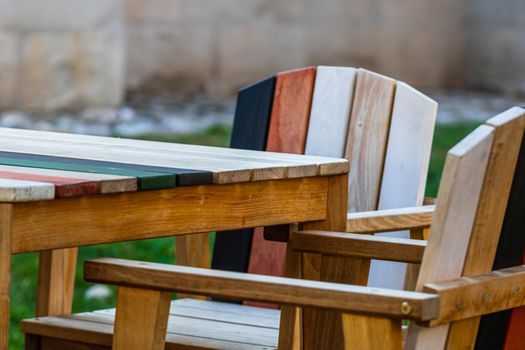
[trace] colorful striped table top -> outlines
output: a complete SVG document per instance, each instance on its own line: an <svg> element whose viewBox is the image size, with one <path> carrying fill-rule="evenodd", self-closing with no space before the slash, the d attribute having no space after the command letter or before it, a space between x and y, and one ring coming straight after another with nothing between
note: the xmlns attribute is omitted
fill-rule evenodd
<svg viewBox="0 0 525 350"><path fill-rule="evenodd" d="M15 202L49 200L69 197L173 188L177 186L193 186L211 184L230 184L257 181L344 174L349 170L348 161L341 159L268 152L264 152L137 140L6 128L0 128L0 202Z"/></svg>

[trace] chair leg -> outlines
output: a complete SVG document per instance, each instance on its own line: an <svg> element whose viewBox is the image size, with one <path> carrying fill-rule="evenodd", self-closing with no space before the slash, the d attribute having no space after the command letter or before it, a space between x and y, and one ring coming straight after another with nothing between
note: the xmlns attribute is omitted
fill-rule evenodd
<svg viewBox="0 0 525 350"><path fill-rule="evenodd" d="M164 350L168 318L172 293L134 288L124 287L119 287L117 293L117 305L113 343L113 350Z"/></svg>
<svg viewBox="0 0 525 350"><path fill-rule="evenodd" d="M8 350L9 346L9 333L10 311L10 296L11 274L11 228L12 206L7 204L1 204L0 207L0 350Z"/></svg>
<svg viewBox="0 0 525 350"><path fill-rule="evenodd" d="M196 267L207 268L211 267L210 260L209 234L207 233L199 234L183 235L175 237L175 257L177 265ZM180 293L176 296L180 299L189 297L199 299L206 299L205 297Z"/></svg>
<svg viewBox="0 0 525 350"><path fill-rule="evenodd" d="M45 251L40 253L37 298L36 317L48 316L57 316L70 314L72 309L73 295L77 258L78 248L70 248L66 249L62 249Z"/></svg>

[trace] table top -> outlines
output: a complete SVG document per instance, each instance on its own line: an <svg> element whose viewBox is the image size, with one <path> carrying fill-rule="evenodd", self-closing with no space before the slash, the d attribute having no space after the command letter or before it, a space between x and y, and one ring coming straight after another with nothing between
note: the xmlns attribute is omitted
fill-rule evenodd
<svg viewBox="0 0 525 350"><path fill-rule="evenodd" d="M349 169L348 161L342 159L202 146L147 141L128 139L16 129L0 128L0 202L22 202L91 195L173 188L177 186L192 186L212 184L230 184L257 181L346 174Z"/></svg>

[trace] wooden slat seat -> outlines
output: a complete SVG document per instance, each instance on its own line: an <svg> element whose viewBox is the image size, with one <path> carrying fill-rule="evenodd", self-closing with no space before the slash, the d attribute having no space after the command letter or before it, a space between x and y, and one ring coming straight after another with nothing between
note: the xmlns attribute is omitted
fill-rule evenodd
<svg viewBox="0 0 525 350"><path fill-rule="evenodd" d="M233 349L272 349L277 347L280 310L243 306L234 304L192 299L177 299L171 303L166 342L166 349ZM45 344L51 349L77 349L79 343L85 343L86 349L93 349L95 345L103 349L111 349L115 309L108 309L91 312L81 313L70 316L38 318L24 321L21 328L26 332L43 337L41 341L42 349L46 349Z"/></svg>

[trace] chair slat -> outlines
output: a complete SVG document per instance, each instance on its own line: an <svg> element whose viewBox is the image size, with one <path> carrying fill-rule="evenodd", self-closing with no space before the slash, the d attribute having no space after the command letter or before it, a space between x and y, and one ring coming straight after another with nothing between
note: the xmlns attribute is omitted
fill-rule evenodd
<svg viewBox="0 0 525 350"><path fill-rule="evenodd" d="M434 128L437 112L437 103L406 84L398 81L395 96L382 178L378 208L380 210L422 205L425 193L425 187L431 151ZM370 271L368 285L387 288L402 289L405 279L407 265L402 263L376 261L372 261ZM409 231L399 231L380 234L391 237L399 237L410 238Z"/></svg>
<svg viewBox="0 0 525 350"><path fill-rule="evenodd" d="M345 151L345 159L351 159L348 192L348 211L352 212L373 210L377 209L382 174L396 84L395 80L359 68L357 75L354 95ZM370 260L342 257L322 256L320 260L309 254L304 258L308 261L303 264L303 277L344 283L364 285L367 283ZM307 336L305 341L308 347L314 344L312 348L342 348L342 324L340 314L325 310L308 312L304 319L304 332Z"/></svg>
<svg viewBox="0 0 525 350"><path fill-rule="evenodd" d="M493 265L504 220L506 210L519 155L521 143L525 127L525 111L520 108L513 108L487 121L485 125L492 125L495 129L494 142L484 182L482 196L478 205L478 211L469 246L463 267L462 276L472 276L492 271ZM451 323L447 343L449 347L450 344L459 345L464 344L471 349L474 345L480 320L479 317Z"/></svg>
<svg viewBox="0 0 525 350"><path fill-rule="evenodd" d="M266 147L266 151L304 154L316 73L316 67L308 67L301 69L279 73L277 78L271 116ZM262 228L256 228L253 237L248 272L267 275L282 276L284 272L284 263L286 248L285 243L266 241L264 237L264 232Z"/></svg>
<svg viewBox="0 0 525 350"><path fill-rule="evenodd" d="M420 291L425 283L445 280L461 276L463 262L468 246L485 173L494 137L494 128L482 125L452 149L448 153L438 196L438 203L446 203L437 206L432 224L432 233L429 238L427 248L424 254L416 289ZM431 329L422 329L411 323L407 340L408 348L443 348L446 342L447 326L435 327Z"/></svg>
<svg viewBox="0 0 525 350"><path fill-rule="evenodd" d="M345 148L357 72L356 68L318 66L317 70L316 79L306 143L305 154L340 158L344 157Z"/></svg>
<svg viewBox="0 0 525 350"><path fill-rule="evenodd" d="M352 161L349 177L349 212L368 211L377 209L389 130L396 85L394 80L375 73L360 69L358 73L351 116L346 145L345 158Z"/></svg>
<svg viewBox="0 0 525 350"><path fill-rule="evenodd" d="M503 226L493 267L493 270L501 269L519 265L522 261L525 245L525 235L520 233L525 225L525 187L525 138L522 141L519 159L517 164ZM493 349L503 349L505 343L510 343L521 342L522 346L525 346L525 334L521 331L514 333L513 331L507 338L507 332L512 313L519 314L519 310L508 310L493 314L483 316L481 320L475 348L478 350ZM522 326L522 328L525 324L524 319ZM510 325L511 329L516 326ZM512 321L519 323L521 321Z"/></svg>
<svg viewBox="0 0 525 350"><path fill-rule="evenodd" d="M43 182L27 181L11 179L0 179L0 202L19 202L55 199L55 188L54 184L47 182Z"/></svg>
<svg viewBox="0 0 525 350"><path fill-rule="evenodd" d="M247 149L261 151L265 149L275 85L276 77L270 77L240 90L237 97L237 102L230 146L235 148ZM247 229L245 230L238 230L221 232L217 234L215 242L213 258L211 266L215 269L233 271L243 272L247 271L252 241L253 229Z"/></svg>
<svg viewBox="0 0 525 350"><path fill-rule="evenodd" d="M447 279L478 274L491 271L502 226L519 152L525 121L525 111L516 108L494 117L450 151L441 185L438 202L446 202L449 206L440 206L436 211L428 246L430 248L425 252L417 285L419 291L425 282L435 282ZM418 348L443 347L447 344L470 347L474 345L479 319L477 318L422 330L420 330L415 344ZM412 326L409 332L409 343L413 342L418 331L417 327ZM455 177L455 185L450 187L449 182ZM465 175L469 167L471 169L469 176ZM520 142L509 142L516 139Z"/></svg>

